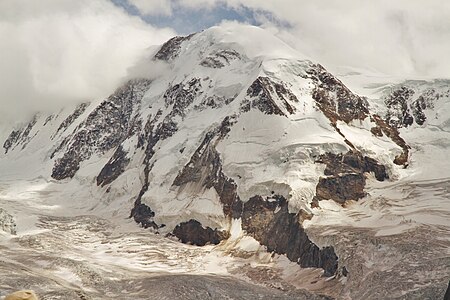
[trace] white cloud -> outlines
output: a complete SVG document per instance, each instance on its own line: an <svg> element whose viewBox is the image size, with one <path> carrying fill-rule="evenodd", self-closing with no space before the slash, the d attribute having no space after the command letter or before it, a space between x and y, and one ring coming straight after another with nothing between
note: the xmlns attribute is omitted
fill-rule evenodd
<svg viewBox="0 0 450 300"><path fill-rule="evenodd" d="M260 9L268 11L278 18L291 24L291 28L280 28L280 35L306 54L322 63L333 65L346 65L374 69L388 74L408 76L423 76L450 77L450 61L447 57L450 52L450 2L443 0L432 0L428 1L414 0L399 0L395 1L385 0L370 1L362 0L328 1L323 0L313 1L285 0L270 1L248 0L226 0L231 5L237 6L241 5L254 9Z"/></svg>
<svg viewBox="0 0 450 300"><path fill-rule="evenodd" d="M171 1L163 0L127 0L132 4L144 15L171 15L172 11L172 6Z"/></svg>
<svg viewBox="0 0 450 300"><path fill-rule="evenodd" d="M256 16L268 27L277 27L280 36L296 48L316 61L329 66L341 65L372 69L392 75L409 76L450 77L450 60L447 55L450 51L450 1L444 0L342 0L338 1L322 0L166 0L165 3L174 7L197 9L211 8L215 5L226 5L237 10L244 7L254 11ZM284 22L288 22L290 26L281 26L262 11L271 13L274 17Z"/></svg>
<svg viewBox="0 0 450 300"><path fill-rule="evenodd" d="M20 112L29 112L33 110L46 108L70 101L83 101L105 96L116 88L127 73L127 69L135 64L146 52L149 46L162 43L175 34L171 29L155 29L136 17L132 17L122 10L106 0L42 0L38 1L26 0L1 0L0 6L0 114L3 118L14 117Z"/></svg>

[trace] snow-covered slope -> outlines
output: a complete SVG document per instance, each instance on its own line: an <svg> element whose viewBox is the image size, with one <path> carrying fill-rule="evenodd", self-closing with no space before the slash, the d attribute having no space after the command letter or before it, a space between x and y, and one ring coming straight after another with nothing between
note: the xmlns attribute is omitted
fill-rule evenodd
<svg viewBox="0 0 450 300"><path fill-rule="evenodd" d="M168 41L151 58L167 65L167 71L156 79L134 79L125 83L105 100L94 100L50 114L37 114L28 123L16 125L3 144L4 152L0 156L1 180L27 180L41 178L69 187L81 186L79 209L90 210L105 217L114 215L131 216L142 226L196 245L219 244L226 248L236 244L235 239L251 238L273 251L304 267L322 268L326 276L347 277L350 263L343 245L335 240L336 234L319 236L314 228L347 221L354 225L355 219L345 215L346 209L361 208L354 201L367 198L367 192L396 184L410 178L430 178L431 174L444 171L441 167L426 172L422 159L427 159L430 164L437 165L435 158L448 156L449 98L446 81L412 82L388 86L378 85L376 90L360 89L361 95L356 94L319 64L310 61L263 29L250 26L224 25L185 37L176 37ZM310 233L304 230L305 219Z"/></svg>

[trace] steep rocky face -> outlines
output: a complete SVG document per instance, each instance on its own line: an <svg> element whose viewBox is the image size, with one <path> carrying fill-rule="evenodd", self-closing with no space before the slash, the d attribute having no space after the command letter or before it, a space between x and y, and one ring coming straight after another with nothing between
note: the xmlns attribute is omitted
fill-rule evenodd
<svg viewBox="0 0 450 300"><path fill-rule="evenodd" d="M24 149L28 143L33 137L34 136L30 136L30 133L37 121L38 117L38 115L34 115L30 122L25 126L19 129L15 130L14 129L5 141L3 145L3 147L5 150L5 155L10 150L11 150L20 145L22 145L22 149Z"/></svg>
<svg viewBox="0 0 450 300"><path fill-rule="evenodd" d="M230 234L226 231L221 231L217 229L212 229L209 227L203 227L201 223L192 219L187 222L183 222L176 226L173 231L172 234L178 238L183 243L187 243L199 246L203 246L209 243L217 245L223 240L228 238Z"/></svg>
<svg viewBox="0 0 450 300"><path fill-rule="evenodd" d="M52 136L52 140L53 139L59 134L57 133L63 132L79 117L83 114L90 103L86 102L88 103L82 103L77 106L73 113L68 116L60 125L57 130Z"/></svg>
<svg viewBox="0 0 450 300"><path fill-rule="evenodd" d="M420 126L424 125L427 120L427 116L426 111L434 109L436 103L441 98L449 96L449 89L439 89L432 87L427 87L425 82L405 82L405 83L392 87L384 97L384 102L387 108L385 118L388 124L398 128L412 126L414 123ZM436 86L440 85L439 81Z"/></svg>
<svg viewBox="0 0 450 300"><path fill-rule="evenodd" d="M393 91L387 98L386 96L385 102L388 108L387 119L390 125L393 125L397 127L406 127L411 125L414 120L410 113L410 109L408 105L408 101L414 94L414 90L403 86L398 89Z"/></svg>
<svg viewBox="0 0 450 300"><path fill-rule="evenodd" d="M256 108L267 114L274 114L282 116L286 116L288 114L292 114L295 112L295 108L289 102L298 102L297 97L287 88L283 84L275 82L267 77L258 77L250 86L247 91L247 97L241 105L241 111L247 112L252 108Z"/></svg>
<svg viewBox="0 0 450 300"><path fill-rule="evenodd" d="M195 34L190 34L192 35L184 36L177 36L164 43L158 52L155 54L154 58L159 60L168 61L169 61L177 57L180 51L181 45L184 41L188 40Z"/></svg>
<svg viewBox="0 0 450 300"><path fill-rule="evenodd" d="M410 147L406 142L400 135L398 128L390 125L379 116L375 114L370 117L375 122L376 126L371 129L371 131L374 135L382 137L384 133L388 137L399 146L402 148L402 152L400 155L396 156L393 162L398 165L402 165L406 167L408 165L409 151Z"/></svg>
<svg viewBox="0 0 450 300"><path fill-rule="evenodd" d="M73 177L78 170L82 161L90 158L92 154L97 153L102 154L109 150L118 147L129 135L129 131L134 129L135 124L131 123L133 114L137 111L141 100L151 81L144 80L131 80L119 89L91 113L81 125L77 129L74 135L67 137L56 150L55 152L65 149L63 156L56 160L52 173L52 177L59 180Z"/></svg>
<svg viewBox="0 0 450 300"><path fill-rule="evenodd" d="M312 95L319 108L330 120L334 125L338 119L339 120L349 123L353 120L364 120L369 114L369 112L367 100L353 93L338 79L327 71L320 65L314 65L309 69L307 70L308 78L311 78L315 84L315 88Z"/></svg>
<svg viewBox="0 0 450 300"><path fill-rule="evenodd" d="M121 175L125 170L130 160L127 156L127 152L124 151L123 147L119 145L111 158L108 162L102 169L96 179L98 185L104 186L111 183Z"/></svg>
<svg viewBox="0 0 450 300"><path fill-rule="evenodd" d="M267 251L285 255L292 261L297 263L303 267L316 267L323 268L325 272L324 276L331 276L335 274L338 266L338 258L335 253L333 247L325 247L321 249L310 240L301 225L300 220L301 213L296 214L288 212L288 203L284 197L275 195L265 199L260 196L254 196L243 204L242 216L242 227L245 232L252 236L263 245L267 246Z"/></svg>
<svg viewBox="0 0 450 300"><path fill-rule="evenodd" d="M373 173L378 181L382 181L389 178L385 166L381 165L375 160L363 155L356 151L350 151L344 154L340 154L326 153L320 156L316 162L326 164L324 172L325 177L321 177L316 187L316 194L313 205L317 205L317 201L327 199L332 199L339 203L343 204L348 200L358 200L366 195L364 191L366 180L365 173Z"/></svg>

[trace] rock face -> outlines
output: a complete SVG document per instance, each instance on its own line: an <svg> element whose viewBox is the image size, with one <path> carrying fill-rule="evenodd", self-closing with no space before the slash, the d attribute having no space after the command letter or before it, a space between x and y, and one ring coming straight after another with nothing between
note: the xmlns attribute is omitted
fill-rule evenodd
<svg viewBox="0 0 450 300"><path fill-rule="evenodd" d="M335 274L338 266L338 260L333 247L325 247L321 249L310 240L301 225L300 220L301 213L296 214L288 212L288 203L284 197L275 195L265 199L260 196L254 196L243 204L243 209L241 213L242 223L243 230L267 247L268 251L286 255L291 261L296 262L303 267L314 267L323 268L325 272L324 276L331 276Z"/></svg>
<svg viewBox="0 0 450 300"><path fill-rule="evenodd" d="M338 119L347 123L353 120L364 120L369 114L368 105L367 100L353 93L339 80L327 71L320 65L314 65L309 69L307 71L307 78L311 78L315 84L315 88L312 95L319 108L330 120L334 125Z"/></svg>
<svg viewBox="0 0 450 300"><path fill-rule="evenodd" d="M131 80L118 90L93 111L77 129L74 135L68 136L60 145L54 153L59 151L64 150L62 157L57 159L51 175L54 178L59 180L73 177L78 170L81 162L89 158L95 153L104 153L119 146L129 135L133 131L137 129L138 123L133 122L133 115L136 114L141 100L150 83L148 80Z"/></svg>
<svg viewBox="0 0 450 300"><path fill-rule="evenodd" d="M30 122L25 126L19 129L15 130L13 130L5 141L3 145L3 147L5 150L5 155L10 150L11 150L20 145L22 145L22 149L24 149L32 138L30 135L31 130L32 130L36 123L38 118L38 115L34 115Z"/></svg>
<svg viewBox="0 0 450 300"><path fill-rule="evenodd" d="M185 41L190 39L193 35L194 34L185 37L181 36L177 36L164 43L160 49L155 55L154 58L160 60L168 61L173 59L177 57L180 51L181 44Z"/></svg>
<svg viewBox="0 0 450 300"><path fill-rule="evenodd" d="M180 239L181 243L187 243L199 246L203 246L209 243L217 245L223 240L229 238L229 233L226 231L222 231L215 229L214 230L209 227L204 228L201 223L192 219L187 222L183 222L176 226L173 231L173 235Z"/></svg>
<svg viewBox="0 0 450 300"><path fill-rule="evenodd" d="M247 99L241 104L241 109L244 113L255 107L265 114L274 114L282 116L286 116L288 114L293 114L295 109L289 102L298 102L298 100L294 94L282 84L273 81L267 77L258 77L247 90Z"/></svg>
<svg viewBox="0 0 450 300"><path fill-rule="evenodd" d="M79 117L83 114L90 103L81 103L76 107L75 111L71 114L61 123L56 132L52 137L52 139L59 133L64 131Z"/></svg>
<svg viewBox="0 0 450 300"><path fill-rule="evenodd" d="M321 177L317 186L315 200L332 199L341 204L348 200L357 200L365 196L364 188L366 181L365 173L373 173L375 177L379 182L389 178L386 172L385 166L381 165L375 160L366 156L362 156L358 151L350 151L344 154L339 154L327 153L320 156L317 162L327 164L324 173L327 177Z"/></svg>
<svg viewBox="0 0 450 300"><path fill-rule="evenodd" d="M406 81L405 83L394 86L388 91L384 97L384 102L387 108L385 119L390 125L398 128L412 126L414 123L421 126L424 125L428 118L427 115L427 111L430 111L435 108L435 104L441 99L449 96L450 89L448 88L448 84L444 83L436 82L436 87L430 86L428 82L414 81ZM440 88L441 84L446 88Z"/></svg>

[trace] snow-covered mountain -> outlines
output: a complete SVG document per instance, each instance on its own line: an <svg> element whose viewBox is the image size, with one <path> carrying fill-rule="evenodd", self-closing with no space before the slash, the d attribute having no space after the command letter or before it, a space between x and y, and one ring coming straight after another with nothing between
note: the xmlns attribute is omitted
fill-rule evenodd
<svg viewBox="0 0 450 300"><path fill-rule="evenodd" d="M0 162L2 180L33 180L40 178L69 189L78 186L77 198L82 204L68 204L86 212L101 212L102 216L115 215L130 216L143 227L194 245L217 244L225 249L239 248L249 239L305 268L319 268L327 278L333 276L334 284L310 289L341 298L367 299L386 296L376 288L372 294L364 294L361 283L374 270L368 261L364 268L350 243L354 242L347 233L335 233L341 225L386 230L383 217L392 212L386 207L370 207L373 194L389 200L385 191L406 182L433 180L448 188L450 113L450 81L409 81L393 84L361 85L357 95L342 82L355 85L357 75L342 76L342 81L316 62L312 62L266 31L257 27L228 25L209 29L186 37L176 37L163 44L149 59L167 65L167 70L156 79L136 78L125 83L106 99L88 101L50 114L39 113L24 124L15 124L5 137ZM441 215L440 230L448 231L448 201L430 205ZM443 274L450 269L447 264L435 269L433 288L440 291L445 281ZM438 292L405 286L398 296L431 295ZM399 227L394 216L387 224L396 230L385 236L400 234L420 225ZM370 222L363 218L351 218L358 213L372 213ZM442 245L448 245L449 231L442 235ZM371 283L380 289L382 279ZM371 244L367 253L376 253ZM424 161L434 168L427 171Z"/></svg>

